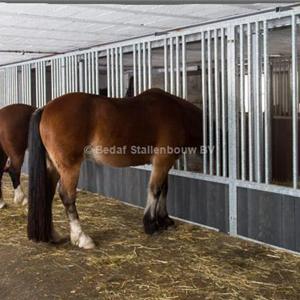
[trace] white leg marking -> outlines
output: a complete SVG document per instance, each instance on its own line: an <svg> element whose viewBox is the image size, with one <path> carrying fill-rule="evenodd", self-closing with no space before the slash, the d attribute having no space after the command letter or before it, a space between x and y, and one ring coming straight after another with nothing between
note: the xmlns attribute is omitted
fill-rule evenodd
<svg viewBox="0 0 300 300"><path fill-rule="evenodd" d="M0 198L0 209L4 208L6 205L6 204L2 198Z"/></svg>
<svg viewBox="0 0 300 300"><path fill-rule="evenodd" d="M79 222L79 220L73 220L71 221L70 222L70 227L71 231L70 233L71 243L79 247L79 248L88 249L92 249L96 246L95 245L92 239L82 231L81 226Z"/></svg>
<svg viewBox="0 0 300 300"><path fill-rule="evenodd" d="M149 210L150 212L150 214L153 219L155 216L155 206L156 200L154 196L153 195L153 194L150 189L148 190L147 203L145 209L144 213L145 212L146 214Z"/></svg>
<svg viewBox="0 0 300 300"><path fill-rule="evenodd" d="M20 184L14 191L14 203L17 204L21 204L26 205L28 201L27 200Z"/></svg>

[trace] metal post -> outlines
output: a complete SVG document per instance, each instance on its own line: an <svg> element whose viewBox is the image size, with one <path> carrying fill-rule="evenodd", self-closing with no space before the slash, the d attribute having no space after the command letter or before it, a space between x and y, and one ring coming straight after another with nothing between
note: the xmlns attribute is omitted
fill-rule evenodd
<svg viewBox="0 0 300 300"><path fill-rule="evenodd" d="M241 179L244 180L246 179L246 158L245 131L245 103L244 82L244 75L245 77L244 70L244 26L240 24L240 105L241 117L240 121L241 125L241 173Z"/></svg>
<svg viewBox="0 0 300 300"><path fill-rule="evenodd" d="M229 175L230 179L229 188L229 230L230 234L235 235L237 234L237 189L236 185L237 173L237 109L235 79L236 74L235 41L235 30L234 26L228 27L228 50L227 54L228 62L228 99L231 99L228 102L228 120L229 130L228 134L229 138Z"/></svg>
<svg viewBox="0 0 300 300"><path fill-rule="evenodd" d="M226 76L226 72L225 64L226 60L225 53L225 28L222 28L221 33L221 80L222 102L222 151L223 157L222 155L223 167L223 176L227 176L227 129L226 125L227 125L226 119L227 109L226 100L228 99L226 96L226 81L225 83Z"/></svg>
<svg viewBox="0 0 300 300"><path fill-rule="evenodd" d="M215 81L215 85L214 90L215 88L215 121L216 141L216 175L220 177L220 118L219 97L219 69L218 42L218 31L216 28L214 31L214 69Z"/></svg>
<svg viewBox="0 0 300 300"><path fill-rule="evenodd" d="M298 96L299 98L298 89L298 70L297 47L297 26L296 17L293 13L292 18L292 105L293 119L292 117L293 123L293 188L297 189L298 185L298 105L299 101Z"/></svg>
<svg viewBox="0 0 300 300"><path fill-rule="evenodd" d="M269 69L268 46L268 28L267 21L264 21L263 29L264 39L263 37L264 49L264 84L265 108L264 112L265 116L264 121L265 119L265 154L264 152L265 158L265 183L268 184L270 183L271 175L271 157L270 153L271 133L271 129L270 106L270 99L269 95L270 91L269 86Z"/></svg>
<svg viewBox="0 0 300 300"><path fill-rule="evenodd" d="M261 183L261 140L262 124L261 119L262 121L261 110L261 68L260 59L261 61L260 54L260 35L259 28L260 30L259 22L256 22L255 25L255 79L256 103L255 107L256 113L256 123L255 121L256 129L256 140L255 144L256 156L255 154L256 162L256 179L258 183Z"/></svg>
<svg viewBox="0 0 300 300"><path fill-rule="evenodd" d="M186 61L186 44L185 37L183 34L181 38L182 44L182 97L187 100L187 82ZM183 158L183 165L185 172L187 169L187 157L186 153L184 153Z"/></svg>
<svg viewBox="0 0 300 300"><path fill-rule="evenodd" d="M206 68L205 41L205 33L203 30L201 37L201 67L202 87L202 102L203 122L203 145L204 149L203 156L203 173L207 175L207 81L206 83L207 77L206 72Z"/></svg>
<svg viewBox="0 0 300 300"><path fill-rule="evenodd" d="M253 125L252 120L253 116L252 93L252 44L252 36L251 23L248 23L247 30L247 37L248 65L248 127L249 145L248 149L249 153L249 180L253 182Z"/></svg>
<svg viewBox="0 0 300 300"><path fill-rule="evenodd" d="M213 111L212 100L212 73L211 52L211 34L210 30L207 31L208 55L208 108L209 128L209 148L212 149L213 145L213 120L212 115ZM211 150L209 153L209 174L213 176L213 153Z"/></svg>

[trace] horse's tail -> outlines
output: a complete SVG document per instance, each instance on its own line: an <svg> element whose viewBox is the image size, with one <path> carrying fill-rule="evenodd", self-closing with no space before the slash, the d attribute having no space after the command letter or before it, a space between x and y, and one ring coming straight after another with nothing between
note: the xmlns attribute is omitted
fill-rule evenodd
<svg viewBox="0 0 300 300"><path fill-rule="evenodd" d="M28 225L27 230L29 240L48 242L51 238L52 224L52 200L50 196L50 185L47 172L46 159L46 150L41 139L39 127L43 111L43 109L38 109L32 115L29 128L28 148L29 156L29 175L28 206Z"/></svg>

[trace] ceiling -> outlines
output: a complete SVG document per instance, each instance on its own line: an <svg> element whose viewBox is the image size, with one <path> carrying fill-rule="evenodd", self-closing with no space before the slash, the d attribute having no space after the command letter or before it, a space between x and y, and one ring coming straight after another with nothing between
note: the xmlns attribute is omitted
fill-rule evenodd
<svg viewBox="0 0 300 300"><path fill-rule="evenodd" d="M203 4L173 5L110 5L106 4L92 5L74 4L70 5L40 4L14 4L0 3L0 66L15 62L69 51L122 40L176 28L224 18L227 17L252 13L279 6L279 4Z"/></svg>

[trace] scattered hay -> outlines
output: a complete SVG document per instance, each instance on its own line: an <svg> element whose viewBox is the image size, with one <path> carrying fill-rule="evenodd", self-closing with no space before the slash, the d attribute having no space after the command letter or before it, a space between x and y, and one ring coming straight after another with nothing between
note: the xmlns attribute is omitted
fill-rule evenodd
<svg viewBox="0 0 300 300"><path fill-rule="evenodd" d="M4 198L8 199L9 207L0 212L0 299L40 299L44 298L59 299L78 298L97 299L224 299L297 299L300 294L300 257L286 252L266 247L231 237L227 235L179 222L178 221L176 230L170 230L154 236L148 236L143 233L142 222L142 210L126 206L122 202L86 192L78 192L78 209L84 230L93 238L97 245L96 250L84 251L72 246L69 242L59 245L34 244L26 239L26 210L11 203L13 198L11 184L5 175L4 186ZM68 236L68 227L64 210L57 196L54 202L54 218L58 231Z"/></svg>

